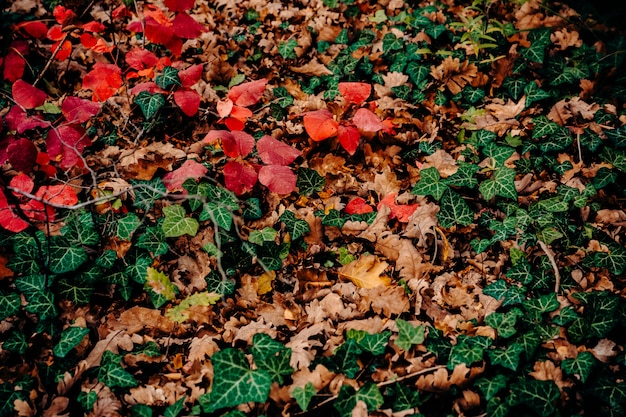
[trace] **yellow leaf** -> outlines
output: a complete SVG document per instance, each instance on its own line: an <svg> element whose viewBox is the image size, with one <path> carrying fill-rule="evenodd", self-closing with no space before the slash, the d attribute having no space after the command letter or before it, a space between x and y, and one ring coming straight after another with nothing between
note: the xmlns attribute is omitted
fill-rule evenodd
<svg viewBox="0 0 626 417"><path fill-rule="evenodd" d="M147 270L145 285L146 288L150 288L153 292L163 297L167 300L173 300L176 296L176 286L172 283L167 275L163 273L152 267L148 267Z"/></svg>
<svg viewBox="0 0 626 417"><path fill-rule="evenodd" d="M275 271L269 271L264 273L259 277L257 283L258 287L257 294L262 295L268 293L272 290L272 283L276 276Z"/></svg>
<svg viewBox="0 0 626 417"><path fill-rule="evenodd" d="M341 277L349 279L351 281L357 286L361 288L373 288L380 285L389 286L391 281L389 277L381 275L387 267L388 263L380 260L374 255L366 255L340 268L338 272Z"/></svg>

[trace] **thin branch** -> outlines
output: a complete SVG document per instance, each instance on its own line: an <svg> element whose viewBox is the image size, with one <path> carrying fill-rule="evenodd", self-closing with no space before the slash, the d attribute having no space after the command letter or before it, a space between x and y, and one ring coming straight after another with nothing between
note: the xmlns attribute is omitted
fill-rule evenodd
<svg viewBox="0 0 626 417"><path fill-rule="evenodd" d="M559 293L561 278L557 263L556 264L555 256L552 250L542 241L538 240L539 245L545 253L549 260L552 266L555 276L556 283L555 284L555 293Z"/></svg>

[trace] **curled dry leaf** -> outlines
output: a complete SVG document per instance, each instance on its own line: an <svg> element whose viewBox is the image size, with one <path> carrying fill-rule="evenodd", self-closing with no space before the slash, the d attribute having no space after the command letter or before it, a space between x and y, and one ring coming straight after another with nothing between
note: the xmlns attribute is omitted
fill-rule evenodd
<svg viewBox="0 0 626 417"><path fill-rule="evenodd" d="M390 285L390 278L382 275L388 266L387 262L381 260L374 255L364 255L358 259L340 268L338 271L340 277L350 280L357 286L361 288L373 288L380 285L385 286Z"/></svg>

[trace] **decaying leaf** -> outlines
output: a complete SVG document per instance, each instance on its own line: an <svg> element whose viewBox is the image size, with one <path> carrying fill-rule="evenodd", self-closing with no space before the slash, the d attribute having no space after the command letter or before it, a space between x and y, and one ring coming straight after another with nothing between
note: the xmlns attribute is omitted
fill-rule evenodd
<svg viewBox="0 0 626 417"><path fill-rule="evenodd" d="M380 285L385 286L390 285L390 278L382 275L388 266L387 262L381 260L374 255L365 255L342 267L338 271L340 277L350 280L356 285L361 288L373 288Z"/></svg>

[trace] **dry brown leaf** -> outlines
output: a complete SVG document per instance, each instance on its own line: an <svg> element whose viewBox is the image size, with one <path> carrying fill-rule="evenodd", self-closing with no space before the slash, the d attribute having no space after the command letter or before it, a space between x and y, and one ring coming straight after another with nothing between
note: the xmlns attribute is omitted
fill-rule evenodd
<svg viewBox="0 0 626 417"><path fill-rule="evenodd" d="M569 47L573 47L577 48L581 46L582 42L577 31L570 31L566 28L562 28L564 29L557 30L551 33L550 38L551 42L558 47L559 50L564 50Z"/></svg>
<svg viewBox="0 0 626 417"><path fill-rule="evenodd" d="M297 67L290 67L291 70L297 73L309 76L314 76L319 77L325 75L332 75L333 73L323 64L318 61L316 57L314 59L301 66Z"/></svg>
<svg viewBox="0 0 626 417"><path fill-rule="evenodd" d="M617 355L616 349L617 345L614 341L605 338L598 341L598 342L590 351L600 362L607 363L613 357Z"/></svg>
<svg viewBox="0 0 626 417"><path fill-rule="evenodd" d="M469 368L464 364L456 365L453 371L451 372L446 368L440 368L431 374L422 375L418 379L415 384L418 389L430 392L439 392L446 391L452 387L453 385L462 386L480 374L485 370L485 365L484 363L479 367L473 367Z"/></svg>
<svg viewBox="0 0 626 417"><path fill-rule="evenodd" d="M458 58L454 58L449 56L443 60L441 64L437 66L431 66L431 75L437 80L441 81L453 95L460 93L466 85L472 82L478 75L478 68L475 64L471 64L466 60L462 64Z"/></svg>
<svg viewBox="0 0 626 417"><path fill-rule="evenodd" d="M442 178L446 178L452 175L457 172L458 166L456 160L449 154L445 150L439 149L430 155L425 158L425 162L422 167L422 169L430 167L435 167L439 172Z"/></svg>
<svg viewBox="0 0 626 417"><path fill-rule="evenodd" d="M298 370L307 368L315 357L315 351L313 348L321 347L324 345L317 339L310 339L326 333L325 332L328 326L326 322L315 323L308 327L302 329L291 338L290 341L285 344L285 346L292 349L292 354L290 364L293 368Z"/></svg>
<svg viewBox="0 0 626 417"><path fill-rule="evenodd" d="M387 262L381 260L374 255L365 255L339 268L338 273L340 277L352 281L357 287L364 288L373 288L377 286L389 286L391 281L389 277L381 275L388 266Z"/></svg>
<svg viewBox="0 0 626 417"><path fill-rule="evenodd" d="M36 415L36 411L26 400L16 399L13 403L13 408L15 411L17 416L22 417L33 417Z"/></svg>
<svg viewBox="0 0 626 417"><path fill-rule="evenodd" d="M216 340L219 337L212 335L205 335L201 337L194 337L191 341L189 345L189 350L187 359L190 361L196 361L194 360L203 361L207 357L209 357L219 350Z"/></svg>
<svg viewBox="0 0 626 417"><path fill-rule="evenodd" d="M368 289L364 289L359 292L361 296L361 300L359 304L359 310L365 312L369 311L370 309L379 315L382 314L386 317L390 317L407 312L410 308L410 304L403 287L397 286L389 287L377 286L379 287Z"/></svg>

